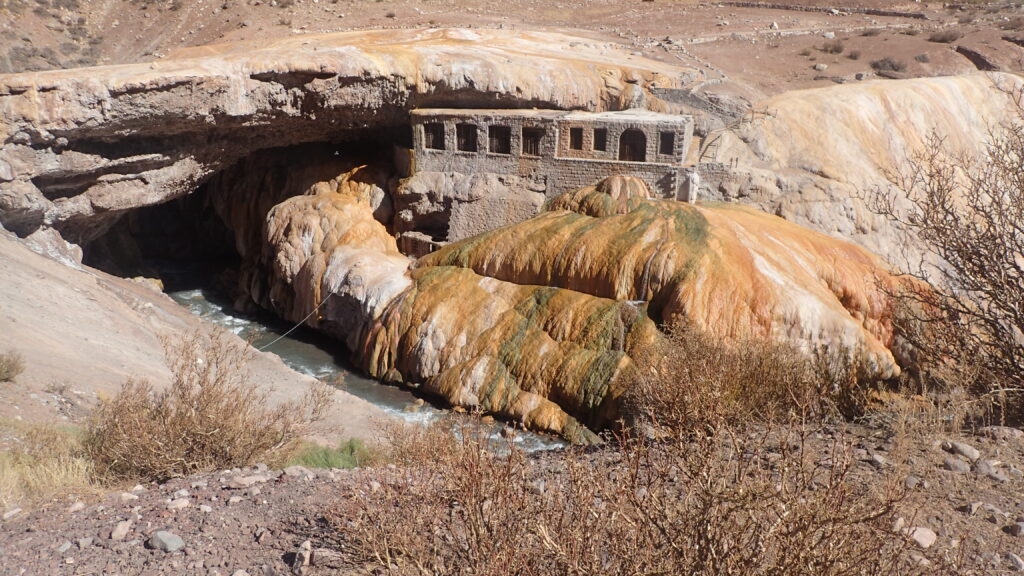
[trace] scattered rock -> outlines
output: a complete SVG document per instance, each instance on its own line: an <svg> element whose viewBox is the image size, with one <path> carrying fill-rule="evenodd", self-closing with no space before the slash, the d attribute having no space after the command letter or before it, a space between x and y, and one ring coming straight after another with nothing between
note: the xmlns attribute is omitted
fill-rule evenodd
<svg viewBox="0 0 1024 576"><path fill-rule="evenodd" d="M1007 553L1007 560L1010 565L1012 570L1018 572L1024 572L1024 561L1021 557L1016 554L1012 553Z"/></svg>
<svg viewBox="0 0 1024 576"><path fill-rule="evenodd" d="M186 489L182 489L175 492L174 495L175 498L186 498L190 496L190 491Z"/></svg>
<svg viewBox="0 0 1024 576"><path fill-rule="evenodd" d="M950 441L942 442L942 449L948 452L963 456L973 463L982 457L980 451L968 444L962 442Z"/></svg>
<svg viewBox="0 0 1024 576"><path fill-rule="evenodd" d="M311 541L307 540L302 542L296 552L291 567L292 573L298 576L304 574L311 561L312 553L312 546Z"/></svg>
<svg viewBox="0 0 1024 576"><path fill-rule="evenodd" d="M167 510L177 510L181 509L186 508L190 505L190 501L186 498L180 498L171 501L167 505Z"/></svg>
<svg viewBox="0 0 1024 576"><path fill-rule="evenodd" d="M294 465L296 466L289 466L283 470L284 475L288 477L307 479L310 479L316 476L309 470L302 466Z"/></svg>
<svg viewBox="0 0 1024 576"><path fill-rule="evenodd" d="M1024 430L1005 426L987 426L980 429L979 432L983 435L998 441L1007 441L1024 439Z"/></svg>
<svg viewBox="0 0 1024 576"><path fill-rule="evenodd" d="M110 539L116 541L122 541L128 534L132 526L132 522L129 520L125 520L119 522L111 532Z"/></svg>
<svg viewBox="0 0 1024 576"><path fill-rule="evenodd" d="M74 513L83 510L85 506L84 502L77 501L68 508L68 513Z"/></svg>
<svg viewBox="0 0 1024 576"><path fill-rule="evenodd" d="M965 473L970 471L970 465L962 460L952 456L948 456L943 461L943 467L947 470L958 473Z"/></svg>
<svg viewBox="0 0 1024 576"><path fill-rule="evenodd" d="M243 499L242 497L238 496L233 496L228 499L228 504L235 504L240 503Z"/></svg>
<svg viewBox="0 0 1024 576"><path fill-rule="evenodd" d="M135 494L127 492L124 492L120 494L119 498L122 503L126 503L137 500L140 498Z"/></svg>
<svg viewBox="0 0 1024 576"><path fill-rule="evenodd" d="M830 31L829 31L822 34L822 37L826 39L834 39L835 37L835 33Z"/></svg>
<svg viewBox="0 0 1024 576"><path fill-rule="evenodd" d="M206 505L200 505L199 507L200 511L205 513L209 513L213 511L213 507Z"/></svg>
<svg viewBox="0 0 1024 576"><path fill-rule="evenodd" d="M94 539L91 537L86 537L78 540L77 544L80 549L85 549L93 545Z"/></svg>
<svg viewBox="0 0 1024 576"><path fill-rule="evenodd" d="M57 549L58 554L62 555L69 551L73 546L70 541L64 541Z"/></svg>
<svg viewBox="0 0 1024 576"><path fill-rule="evenodd" d="M1005 532L1013 536L1020 536L1024 535L1024 522L1020 521L1012 524L1005 528Z"/></svg>
<svg viewBox="0 0 1024 576"><path fill-rule="evenodd" d="M266 482L270 479L267 475L257 474L255 475L241 476L237 476L230 479L227 484L230 488L241 489L248 488L256 484Z"/></svg>
<svg viewBox="0 0 1024 576"><path fill-rule="evenodd" d="M14 508L7 511L3 514L2 518L4 521L9 520L13 518L22 512L22 508Z"/></svg>
<svg viewBox="0 0 1024 576"><path fill-rule="evenodd" d="M937 541L937 536L935 532L927 527L917 526L909 528L906 532L906 535L920 547L926 549L932 546Z"/></svg>
<svg viewBox="0 0 1024 576"><path fill-rule="evenodd" d="M180 537L173 533L168 531L156 531L153 535L147 542L148 547L170 553L177 551L185 547L185 543Z"/></svg>

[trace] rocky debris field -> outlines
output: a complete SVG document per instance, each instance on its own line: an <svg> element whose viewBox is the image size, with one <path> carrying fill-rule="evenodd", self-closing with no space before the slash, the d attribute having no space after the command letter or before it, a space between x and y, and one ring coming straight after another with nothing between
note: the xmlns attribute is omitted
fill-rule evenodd
<svg viewBox="0 0 1024 576"><path fill-rule="evenodd" d="M347 565L342 553L347 537L325 518L346 509L344 503L363 500L397 477L388 467L347 470L310 470L297 466L275 471L260 466L176 479L161 485L139 486L88 501L54 502L34 510L6 510L0 528L0 574L34 575L79 574L192 574L233 576L287 574L372 574L375 567ZM955 555L961 547L987 573L1004 574L1024 571L1024 430L1001 427L984 428L977 434L929 440L915 433L895 438L880 429L849 425L817 432L810 444L822 449L838 438L850 444L855 461L849 481L878 488L893 480L908 489L892 527L894 534L907 538L911 557L927 563L926 556ZM578 458L613 475L623 460L615 449L606 447L581 451L538 453L528 459L531 472L548 476L564 469L563 458ZM830 458L826 451L811 457Z"/></svg>

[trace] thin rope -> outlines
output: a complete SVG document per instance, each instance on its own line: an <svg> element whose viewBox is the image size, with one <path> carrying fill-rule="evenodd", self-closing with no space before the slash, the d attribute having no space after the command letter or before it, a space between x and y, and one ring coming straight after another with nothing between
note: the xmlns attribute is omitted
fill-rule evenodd
<svg viewBox="0 0 1024 576"><path fill-rule="evenodd" d="M266 350L298 328L302 325L332 296L334 292L329 292L309 314L290 329L266 345L257 349L257 350L261 352Z"/></svg>

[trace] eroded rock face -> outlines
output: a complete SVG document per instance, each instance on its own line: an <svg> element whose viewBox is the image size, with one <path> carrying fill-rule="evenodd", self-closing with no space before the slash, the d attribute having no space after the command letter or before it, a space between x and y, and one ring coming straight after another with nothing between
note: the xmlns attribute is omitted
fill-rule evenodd
<svg viewBox="0 0 1024 576"><path fill-rule="evenodd" d="M652 318L670 325L683 319L724 338L766 337L792 343L809 350L822 347L863 351L872 377L891 378L901 370L894 356L890 301L885 292L894 288L897 281L878 258L854 245L749 208L725 205L695 206L679 202L649 199L644 182L630 177L611 177L598 185L558 197L546 212L533 219L452 244L419 260L416 266L462 266L488 277L521 284L555 286L600 297L649 303Z"/></svg>
<svg viewBox="0 0 1024 576"><path fill-rule="evenodd" d="M871 212L861 199L876 189L894 190L892 175L899 172L909 158L925 150L931 133L943 138L951 150L977 153L1000 123L1020 121L1013 95L1018 94L1023 81L1016 75L997 73L964 76L887 80L784 93L756 105L754 118L723 131L709 159L722 163L718 166L705 165L704 181L711 186L710 198L749 204L824 233L851 240L899 265L917 262L920 251L916 239L907 236L886 219Z"/></svg>
<svg viewBox="0 0 1024 576"><path fill-rule="evenodd" d="M345 341L357 365L383 381L416 386L455 405L480 409L512 418L533 429L559 433L574 441L589 442L596 438L587 426L597 429L606 425L617 415L618 377L631 363L629 351L660 336L642 306L555 287L523 285L481 276L465 268L423 265L410 272L412 261L398 251L395 240L373 215L374 177L361 174L365 167L313 187L308 194L291 198L269 210L263 263L272 284L264 304L283 317L311 325Z"/></svg>
<svg viewBox="0 0 1024 576"><path fill-rule="evenodd" d="M888 378L898 374L887 293L897 282L883 263L862 248L748 208L733 206L699 206L668 200L652 200L640 179L616 176L556 199L542 215L446 246L414 262L399 252L394 237L372 216L373 177L358 177L363 167L280 203L269 212L264 262L271 267L270 306L282 316L307 323L345 340L356 364L383 381L416 386L455 405L481 409L578 441L594 440L591 430L606 426L616 419L633 351L661 338L654 321L687 320L724 338L767 337L809 348L846 349L864 359L869 377Z"/></svg>
<svg viewBox="0 0 1024 576"><path fill-rule="evenodd" d="M183 50L161 62L0 76L0 224L22 236L44 227L57 228L67 240L84 245L102 234L125 211L166 201L191 192L211 174L260 149L308 143L374 138L396 141L412 107L445 105L530 106L611 111L639 103L654 108L668 106L650 95L649 86L677 87L691 78L686 69L639 58L628 59L622 48L558 34L492 30L390 30L298 36L259 44L228 44Z"/></svg>

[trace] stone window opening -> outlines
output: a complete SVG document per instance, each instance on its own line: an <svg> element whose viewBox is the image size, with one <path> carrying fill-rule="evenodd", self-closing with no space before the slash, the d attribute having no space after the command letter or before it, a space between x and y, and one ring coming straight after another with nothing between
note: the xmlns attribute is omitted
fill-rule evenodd
<svg viewBox="0 0 1024 576"><path fill-rule="evenodd" d="M571 127L570 130L570 148L573 150L583 150L583 128L579 127Z"/></svg>
<svg viewBox="0 0 1024 576"><path fill-rule="evenodd" d="M672 132L660 132L659 149L659 154L666 155L670 155L674 154L675 144L675 134Z"/></svg>
<svg viewBox="0 0 1024 576"><path fill-rule="evenodd" d="M489 152L499 154L511 154L511 128L507 126L493 125L488 127L489 144L488 149Z"/></svg>
<svg viewBox="0 0 1024 576"><path fill-rule="evenodd" d="M607 129L602 128L598 128L593 130L593 149L596 151L607 151Z"/></svg>
<svg viewBox="0 0 1024 576"><path fill-rule="evenodd" d="M529 156L541 156L541 144L544 134L544 130L540 128L528 128L524 127L522 130L522 154Z"/></svg>
<svg viewBox="0 0 1024 576"><path fill-rule="evenodd" d="M425 148L439 150L445 150L445 129L444 124L438 123L428 123L423 125L424 139Z"/></svg>
<svg viewBox="0 0 1024 576"><path fill-rule="evenodd" d="M460 151L474 152L478 151L477 134L477 125L465 123L456 124L457 148Z"/></svg>
<svg viewBox="0 0 1024 576"><path fill-rule="evenodd" d="M620 161L641 162L646 161L646 136L641 130L635 129L627 129L621 134L619 142L619 154L618 158Z"/></svg>

